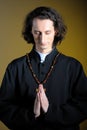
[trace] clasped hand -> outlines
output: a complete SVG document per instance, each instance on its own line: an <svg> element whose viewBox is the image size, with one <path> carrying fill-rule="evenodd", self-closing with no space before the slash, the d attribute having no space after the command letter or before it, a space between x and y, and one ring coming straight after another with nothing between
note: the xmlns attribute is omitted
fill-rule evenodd
<svg viewBox="0 0 87 130"><path fill-rule="evenodd" d="M42 84L41 83L38 87L38 92L37 92L34 104L34 111L35 117L41 116L40 115L40 113L41 107L44 112L45 114L47 112L49 105L49 103L45 92Z"/></svg>

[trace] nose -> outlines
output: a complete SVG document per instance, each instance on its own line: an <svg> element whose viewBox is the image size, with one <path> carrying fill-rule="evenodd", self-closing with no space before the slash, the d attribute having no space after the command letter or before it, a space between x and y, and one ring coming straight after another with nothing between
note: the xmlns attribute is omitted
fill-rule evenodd
<svg viewBox="0 0 87 130"><path fill-rule="evenodd" d="M45 34L41 34L40 37L40 41L41 43L45 43L46 38Z"/></svg>

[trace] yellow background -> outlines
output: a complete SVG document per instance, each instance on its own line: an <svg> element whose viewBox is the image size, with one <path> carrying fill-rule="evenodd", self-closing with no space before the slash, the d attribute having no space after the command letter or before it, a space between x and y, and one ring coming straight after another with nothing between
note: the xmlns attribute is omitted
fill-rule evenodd
<svg viewBox="0 0 87 130"><path fill-rule="evenodd" d="M87 76L87 52L87 1L85 0L0 0L0 85L2 80L6 67L10 61L25 54L27 52L29 52L32 46L27 44L26 43L23 39L21 35L22 28L24 19L27 13L33 9L38 6L50 6L54 8L61 13L65 22L68 27L68 31L66 37L60 46L58 47L61 52L67 55L69 55L76 58L77 59L82 63L84 70ZM86 121L82 123L81 124L81 130L87 130L87 121ZM8 130L5 125L3 125L0 121L0 130Z"/></svg>

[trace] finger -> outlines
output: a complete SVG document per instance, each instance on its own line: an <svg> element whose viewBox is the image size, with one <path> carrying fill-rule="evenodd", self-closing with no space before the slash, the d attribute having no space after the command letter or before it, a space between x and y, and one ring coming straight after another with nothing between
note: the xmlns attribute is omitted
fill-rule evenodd
<svg viewBox="0 0 87 130"><path fill-rule="evenodd" d="M40 101L40 92L38 92L36 96L37 101Z"/></svg>
<svg viewBox="0 0 87 130"><path fill-rule="evenodd" d="M43 84L39 84L39 87L43 87Z"/></svg>
<svg viewBox="0 0 87 130"><path fill-rule="evenodd" d="M42 84L40 84L39 87L39 92L42 93L44 92L44 88Z"/></svg>
<svg viewBox="0 0 87 130"><path fill-rule="evenodd" d="M41 83L39 86L39 90L41 93L43 89L43 85Z"/></svg>

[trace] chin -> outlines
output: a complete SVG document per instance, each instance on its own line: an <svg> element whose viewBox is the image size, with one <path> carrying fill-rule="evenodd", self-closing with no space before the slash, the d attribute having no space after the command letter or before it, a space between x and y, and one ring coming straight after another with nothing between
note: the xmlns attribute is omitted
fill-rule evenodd
<svg viewBox="0 0 87 130"><path fill-rule="evenodd" d="M47 47L42 47L41 50L47 50Z"/></svg>

